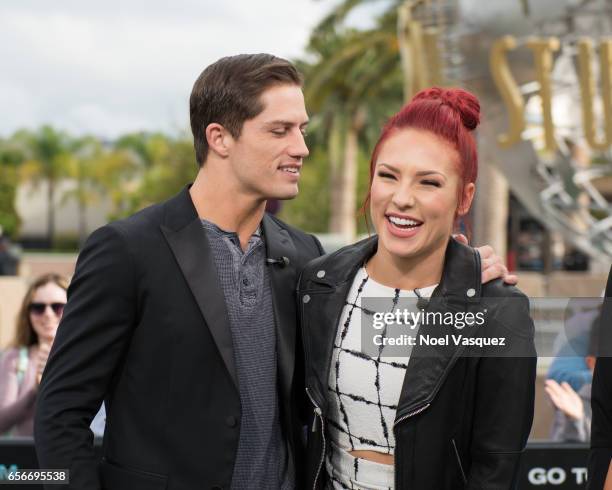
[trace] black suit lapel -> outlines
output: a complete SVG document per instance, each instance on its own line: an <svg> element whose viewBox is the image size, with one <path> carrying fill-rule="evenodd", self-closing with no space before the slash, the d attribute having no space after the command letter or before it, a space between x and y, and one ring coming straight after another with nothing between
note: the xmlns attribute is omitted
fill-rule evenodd
<svg viewBox="0 0 612 490"><path fill-rule="evenodd" d="M294 372L296 341L297 315L296 308L296 295L297 273L296 268L297 252L288 232L266 214L262 222L268 257L274 259L285 257L290 260L287 265L273 264L267 265L271 282L273 307L276 329L276 340L281 392L285 397L289 395Z"/></svg>
<svg viewBox="0 0 612 490"><path fill-rule="evenodd" d="M219 281L211 250L202 223L198 217L186 187L182 193L167 203L165 222L161 227L162 232L168 243L190 288L223 359L227 369L237 389L238 383L235 365L231 332L225 299Z"/></svg>

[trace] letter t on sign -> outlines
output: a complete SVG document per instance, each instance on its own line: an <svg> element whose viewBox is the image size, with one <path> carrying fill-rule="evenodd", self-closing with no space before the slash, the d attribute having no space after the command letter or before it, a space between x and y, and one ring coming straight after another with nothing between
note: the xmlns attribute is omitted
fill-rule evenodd
<svg viewBox="0 0 612 490"><path fill-rule="evenodd" d="M494 42L490 54L490 69L492 77L508 110L509 120L509 125L507 133L498 135L499 145L503 148L508 148L521 141L521 135L525 128L525 105L523 97L517 84L511 72L506 54L517 47L516 39L512 36L504 36Z"/></svg>
<svg viewBox="0 0 612 490"><path fill-rule="evenodd" d="M552 116L552 98L551 75L553 64L553 57L552 53L560 49L560 43L558 39L552 37L547 39L532 38L527 43L527 47L533 51L536 71L536 75L540 85L540 95L542 103L542 108L545 143L545 148L548 153L554 153L557 147L554 135L554 126Z"/></svg>

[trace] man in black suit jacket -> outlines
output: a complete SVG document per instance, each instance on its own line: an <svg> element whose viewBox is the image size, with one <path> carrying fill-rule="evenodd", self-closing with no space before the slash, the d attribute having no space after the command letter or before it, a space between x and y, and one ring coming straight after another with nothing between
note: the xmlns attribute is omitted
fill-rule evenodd
<svg viewBox="0 0 612 490"><path fill-rule="evenodd" d="M589 490L612 490L612 268L611 268L606 286L604 303L600 319L600 356L597 360L593 377L591 401L592 411L591 442L591 449L589 461Z"/></svg>
<svg viewBox="0 0 612 490"><path fill-rule="evenodd" d="M222 59L205 69L194 85L190 101L191 123L199 171L193 185L168 201L150 207L129 218L106 225L93 233L80 253L67 304L40 387L35 428L36 447L41 468L65 468L70 470L70 488L88 490L183 490L219 488L300 488L302 464L302 420L299 413L304 395L301 346L296 327L295 289L300 268L323 252L318 240L264 213L267 198L288 199L296 197L300 169L308 151L303 138L307 120L299 74L289 62L270 55L241 55ZM107 416L101 465L94 456L89 424L104 399ZM507 272L490 247L480 248L487 280ZM268 295L272 298L254 315L244 317L245 304ZM263 253L256 245L263 239L266 257L249 264L250 253ZM273 339L268 349L256 350L249 340ZM240 333L259 321L263 329L245 339ZM243 298L242 291L250 288L249 277L260 283L254 295Z"/></svg>
<svg viewBox="0 0 612 490"><path fill-rule="evenodd" d="M269 423L281 427L286 468L278 468L282 479L299 480L299 469L292 462L300 458L301 424L296 401L302 396L301 363L297 363L295 286L300 268L323 252L318 240L264 213L267 198L286 199L296 197L300 166L308 153L303 134L308 118L304 105L299 73L289 62L269 55L243 55L220 60L206 69L194 85L190 105L197 160L201 167L193 185L168 201L150 207L125 220L106 225L92 234L81 252L69 293L69 299L40 388L35 430L38 459L42 468L69 468L71 488L92 490L230 488L242 425L240 374L237 369L228 309L203 219L233 233L235 250L247 250L251 237L259 228L269 260L258 269L271 293L271 338L275 340L277 368L268 381L279 408ZM107 416L102 465L94 457L89 422L105 399ZM259 421L272 407L252 406L248 415Z"/></svg>

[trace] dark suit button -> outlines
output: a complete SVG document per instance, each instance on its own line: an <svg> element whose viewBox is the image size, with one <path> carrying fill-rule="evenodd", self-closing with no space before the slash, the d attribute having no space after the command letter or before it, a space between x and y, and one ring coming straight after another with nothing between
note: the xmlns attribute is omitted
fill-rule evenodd
<svg viewBox="0 0 612 490"><path fill-rule="evenodd" d="M237 425L237 421L236 417L232 416L228 416L225 421L226 421L226 424L230 427L234 427Z"/></svg>
<svg viewBox="0 0 612 490"><path fill-rule="evenodd" d="M223 487L219 485L216 485L212 487L211 490L223 490Z"/></svg>

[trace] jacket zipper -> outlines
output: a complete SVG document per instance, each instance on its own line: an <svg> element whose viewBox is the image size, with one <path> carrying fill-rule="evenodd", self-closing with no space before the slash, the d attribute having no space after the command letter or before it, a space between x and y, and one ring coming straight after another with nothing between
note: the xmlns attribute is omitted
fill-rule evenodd
<svg viewBox="0 0 612 490"><path fill-rule="evenodd" d="M317 470L313 484L313 490L316 490L317 482L321 472L325 457L326 447L324 419L322 415L322 411L315 401L307 386L305 392L316 409L314 409L315 417L311 430L312 433L316 432L316 417L320 418L321 428L321 433L323 445L321 457ZM328 380L331 367L331 359L333 355L333 345L328 359L325 379ZM337 332L338 325L345 306L341 306L338 313L334 324ZM303 304L302 306L301 313L302 323L302 334L304 339L308 338L305 328L305 323L303 320ZM304 341L306 349L306 365L308 365L309 351L308 344ZM298 282L298 295L300 282Z"/></svg>
<svg viewBox="0 0 612 490"><path fill-rule="evenodd" d="M313 398L308 388L306 388L306 392L310 400L315 407L314 412L316 417L313 421L311 432L316 432L316 418L318 417L320 421L321 427L321 433L323 445L322 452L320 460L315 477L313 484L313 490L316 490L316 486L324 462L326 449L325 433L324 426L324 420L322 415L322 411L316 403Z"/></svg>
<svg viewBox="0 0 612 490"><path fill-rule="evenodd" d="M432 404L429 403L411 412L406 415L401 417L394 422L394 427L398 425L401 422L424 411L425 410Z"/></svg>
<svg viewBox="0 0 612 490"><path fill-rule="evenodd" d="M458 463L464 485L467 485L467 479L463 466L458 449L454 437L451 441L454 451L456 459Z"/></svg>
<svg viewBox="0 0 612 490"><path fill-rule="evenodd" d="M394 429L400 423L411 417L417 415L427 409L431 405L432 404L428 403L420 407L401 417L394 422ZM395 468L394 475L394 480L395 488L399 490L400 486L398 480L398 473L397 468ZM396 453L397 451L397 447L399 444L399 439L396 439Z"/></svg>

